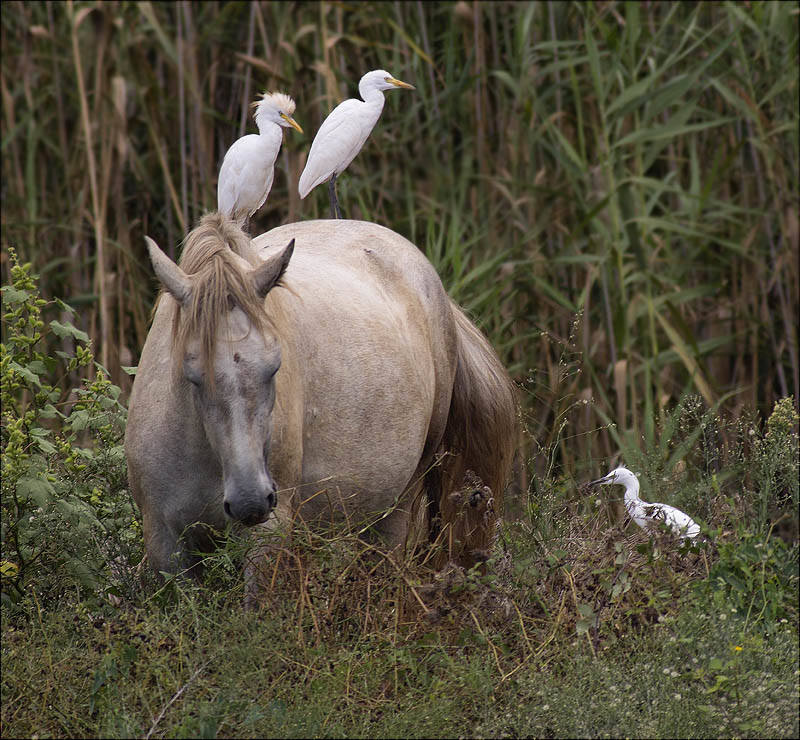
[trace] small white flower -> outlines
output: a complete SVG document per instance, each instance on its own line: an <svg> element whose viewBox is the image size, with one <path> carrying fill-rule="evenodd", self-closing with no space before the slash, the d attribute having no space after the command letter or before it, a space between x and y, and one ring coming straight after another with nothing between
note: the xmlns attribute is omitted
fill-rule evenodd
<svg viewBox="0 0 800 740"><path fill-rule="evenodd" d="M675 700L679 700L678 701L682 699L682 695L680 693L676 693L673 695Z"/></svg>

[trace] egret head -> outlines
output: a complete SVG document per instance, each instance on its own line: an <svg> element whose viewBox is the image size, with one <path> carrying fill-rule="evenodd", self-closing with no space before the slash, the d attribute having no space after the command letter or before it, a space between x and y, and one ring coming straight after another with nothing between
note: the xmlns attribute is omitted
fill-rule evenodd
<svg viewBox="0 0 800 740"><path fill-rule="evenodd" d="M260 132L265 123L273 123L283 127L292 127L300 133L304 133L302 129L292 116L295 110L295 102L291 97L283 93L277 92L269 93L265 92L260 101L254 101L251 105L255 110L254 117Z"/></svg>
<svg viewBox="0 0 800 740"><path fill-rule="evenodd" d="M415 89L414 86L395 78L385 70L374 70L365 74L361 79L359 83L359 94L365 99L365 94L372 90L388 90L400 88L403 89Z"/></svg>
<svg viewBox="0 0 800 740"><path fill-rule="evenodd" d="M601 478L593 481L589 483L590 486L599 485L610 485L615 484L624 486L627 490L631 489L638 492L639 484L636 475L625 467L617 467Z"/></svg>

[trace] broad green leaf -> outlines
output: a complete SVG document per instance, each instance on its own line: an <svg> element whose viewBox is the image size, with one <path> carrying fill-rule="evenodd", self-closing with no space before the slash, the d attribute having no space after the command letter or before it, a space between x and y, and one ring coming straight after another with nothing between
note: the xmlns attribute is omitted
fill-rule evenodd
<svg viewBox="0 0 800 740"><path fill-rule="evenodd" d="M55 490L52 484L48 481L41 478L25 477L17 481L16 488L17 496L21 499L30 499L39 507L44 508L48 506L55 496Z"/></svg>
<svg viewBox="0 0 800 740"><path fill-rule="evenodd" d="M23 303L32 295L29 291L18 289L11 286L2 286L2 299L4 304L12 304Z"/></svg>
<svg viewBox="0 0 800 740"><path fill-rule="evenodd" d="M67 421L73 431L81 431L86 428L89 422L89 412L86 410L76 410L68 417Z"/></svg>
<svg viewBox="0 0 800 740"><path fill-rule="evenodd" d="M86 333L78 329L69 323L63 324L57 320L52 320L49 325L55 334L61 338L72 337L89 344L90 338Z"/></svg>
<svg viewBox="0 0 800 740"><path fill-rule="evenodd" d="M37 386L41 386L41 382L38 376L27 367L25 367L16 362L11 361L9 367L28 382Z"/></svg>
<svg viewBox="0 0 800 740"><path fill-rule="evenodd" d="M74 308L59 298L54 298L54 301L59 308L63 311L67 312L71 315L75 315L76 312Z"/></svg>

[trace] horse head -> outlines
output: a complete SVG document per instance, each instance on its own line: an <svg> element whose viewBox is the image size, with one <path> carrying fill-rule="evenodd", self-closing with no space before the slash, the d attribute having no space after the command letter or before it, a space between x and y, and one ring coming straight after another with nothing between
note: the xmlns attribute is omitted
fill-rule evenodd
<svg viewBox="0 0 800 740"><path fill-rule="evenodd" d="M276 484L269 471L269 454L275 398L275 376L281 364L281 347L263 306L267 293L278 284L291 258L294 242L265 261L246 251L246 238L236 225L212 213L201 222L207 229L196 228L187 240L179 266L166 256L153 240L146 238L152 265L163 288L178 303L173 328L172 359L174 390L190 400L186 407L202 424L206 438L222 470L224 512L228 518L250 526L265 521L277 504Z"/></svg>

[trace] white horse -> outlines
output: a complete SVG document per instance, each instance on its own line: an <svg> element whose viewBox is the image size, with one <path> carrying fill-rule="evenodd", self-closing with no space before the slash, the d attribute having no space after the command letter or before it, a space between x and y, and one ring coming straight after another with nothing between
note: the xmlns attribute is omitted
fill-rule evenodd
<svg viewBox="0 0 800 740"><path fill-rule="evenodd" d="M188 235L179 267L148 239L151 262L163 287L132 390L125 444L131 490L141 511L148 560L156 571L176 572L197 563L190 551L207 551L214 545L203 524L219 531L229 519L248 525L263 523L274 509L280 523L299 515L306 521L384 512L372 528L391 548L402 545L414 520L412 501L422 499L430 537L449 544L444 555L468 562L491 542L516 442L516 403L513 383L486 339L448 297L432 265L412 243L386 228L367 222L322 220L285 225L250 241L237 225L212 212ZM451 495L461 487L469 469L490 489L491 497Z"/></svg>

